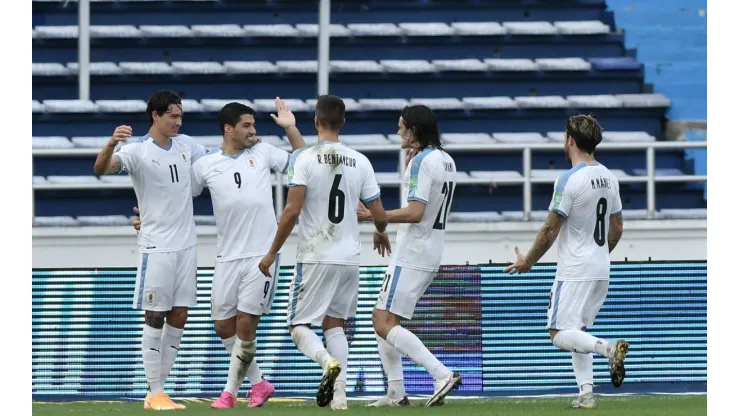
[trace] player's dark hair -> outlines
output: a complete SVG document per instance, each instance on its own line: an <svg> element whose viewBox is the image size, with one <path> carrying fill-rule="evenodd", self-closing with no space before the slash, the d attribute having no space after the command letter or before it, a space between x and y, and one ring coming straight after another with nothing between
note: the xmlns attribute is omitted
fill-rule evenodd
<svg viewBox="0 0 740 416"><path fill-rule="evenodd" d="M589 115L578 115L568 118L566 125L566 134L574 139L577 148L591 155L597 146L602 140L602 129L597 120L593 117Z"/></svg>
<svg viewBox="0 0 740 416"><path fill-rule="evenodd" d="M244 114L254 115L254 110L250 107L241 103L236 102L232 102L225 105L220 111L218 115L218 120L220 129L222 136L225 132L225 126L228 125L235 128Z"/></svg>
<svg viewBox="0 0 740 416"><path fill-rule="evenodd" d="M329 130L336 131L340 130L344 126L345 110L345 105L342 99L336 96L330 95L322 95L318 98L315 110L315 114L320 125Z"/></svg>
<svg viewBox="0 0 740 416"><path fill-rule="evenodd" d="M176 93L169 91L157 91L149 99L147 105L147 113L150 125L153 125L154 121L153 112L156 112L160 117L168 111L170 105L176 105L182 107L182 100Z"/></svg>
<svg viewBox="0 0 740 416"><path fill-rule="evenodd" d="M401 117L406 127L411 133L419 145L420 150L427 147L442 148L441 139L438 127L436 115L429 107L422 105L411 105L405 107L402 111Z"/></svg>

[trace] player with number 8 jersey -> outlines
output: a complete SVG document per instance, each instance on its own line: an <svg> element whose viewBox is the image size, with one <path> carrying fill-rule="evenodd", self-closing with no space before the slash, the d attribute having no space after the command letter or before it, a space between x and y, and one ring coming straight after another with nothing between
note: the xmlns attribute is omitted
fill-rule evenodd
<svg viewBox="0 0 740 416"><path fill-rule="evenodd" d="M616 388L621 385L625 375L624 361L629 345L623 339L612 342L592 336L586 331L593 323L607 296L610 273L610 254L620 240L622 232L622 207L617 176L594 159L594 152L602 137L602 128L592 116L571 116L566 123L564 150L566 158L573 166L557 178L548 216L530 251L523 257L516 247L517 261L504 270L508 272L528 272L556 241L558 263L555 281L551 289L547 317L547 325L553 344L560 349L571 353L574 371L579 388L579 397L571 404L576 408L594 408L593 383L593 352L609 358L611 382Z"/></svg>

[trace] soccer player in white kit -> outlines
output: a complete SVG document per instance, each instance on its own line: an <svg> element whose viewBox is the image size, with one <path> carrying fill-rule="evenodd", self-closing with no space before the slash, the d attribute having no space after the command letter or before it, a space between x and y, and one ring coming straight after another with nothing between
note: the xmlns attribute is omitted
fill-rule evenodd
<svg viewBox="0 0 740 416"><path fill-rule="evenodd" d="M400 223L397 234L396 247L385 275L373 313L373 325L375 330L382 364L388 380L387 395L367 406L374 407L408 406L409 402L405 394L401 353L405 355L427 370L435 380L434 393L425 406L442 405L447 394L462 383L462 377L445 366L428 350L417 336L401 326L401 318L411 319L417 303L436 276L440 265L443 251L446 223L456 184L456 165L451 156L442 149L436 117L432 110L422 104L404 108L398 122L398 133L401 138L401 148L417 152L406 168L402 183L404 202L400 209L387 211L389 223ZM360 220L371 220L372 216L365 210L360 209Z"/></svg>
<svg viewBox="0 0 740 416"><path fill-rule="evenodd" d="M217 227L217 254L212 287L212 315L217 333L230 351L231 355L227 385L219 398L210 407L220 409L233 408L236 404L236 397L246 374L251 379L250 407L262 406L276 390L267 380L263 380L254 357L256 353L256 331L261 316L269 312L274 298L279 269L279 254L274 268L275 278L267 277L259 271L258 262L268 250L277 229L277 224L273 201L271 171L284 173L287 169L290 153L266 143L257 142L253 109L245 105L234 102L222 107L218 117L223 140L221 147L211 151L193 165L193 195L198 196L206 186L210 191ZM286 104L277 97L275 101L278 115L272 118L285 129L293 149L302 148L305 144L295 125L295 118Z"/></svg>
<svg viewBox="0 0 740 416"><path fill-rule="evenodd" d="M211 306L215 329L231 357L227 385L220 397L211 404L214 409L233 408L236 404L236 397L246 373L251 385L249 408L262 406L275 392L274 386L264 379L254 357L256 349L256 329L261 316L269 312L275 292L274 281L259 272L256 263L267 251L277 228L272 196L271 170L285 173L290 153L266 143L261 143L257 137L253 110L244 104L233 102L222 107L218 116L223 142L219 148L213 149L195 163L192 170L193 196L198 196L206 186L210 192L217 225L217 255L212 287ZM295 124L295 118L288 105L279 98L275 100L277 115L271 115L274 121L284 128L293 149L302 148L305 144ZM134 227L138 229L138 222L135 218Z"/></svg>
<svg viewBox="0 0 740 416"><path fill-rule="evenodd" d="M339 97L323 95L316 102L315 123L320 142L294 152L289 167L289 189L286 203L272 247L259 264L260 270L268 277L275 257L295 226L296 220L300 218L295 274L291 286L289 298L288 325L293 340L304 355L321 365L324 372L316 398L318 406L323 407L331 403L332 410L347 410L346 387L346 374L348 354L348 342L343 330L344 321L355 314L358 296L360 243L357 210L360 200L371 211L375 219L374 247L383 255L391 248L386 232L387 220L380 198L380 192L371 163L365 156L339 142L338 133L344 124L345 105ZM310 325L322 325L326 348L319 337L310 329Z"/></svg>
<svg viewBox="0 0 740 416"><path fill-rule="evenodd" d="M594 159L593 152L602 139L602 128L592 116L578 115L567 119L565 135L565 155L574 167L557 178L548 217L529 252L524 257L516 247L516 263L505 268L506 272L527 273L557 240L558 262L555 281L551 291L548 312L548 329L554 345L562 350L571 352L574 371L579 388L579 396L571 405L576 408L594 408L593 381L593 352L609 358L611 382L616 387L621 386L625 375L624 362L630 344L621 339L613 342L597 338L586 332L593 323L607 295L610 272L610 252L617 246L622 234L622 208L617 177Z"/></svg>
<svg viewBox="0 0 740 416"><path fill-rule="evenodd" d="M164 391L164 384L177 356L189 308L196 305L196 235L193 217L191 179L191 167L196 160L206 153L206 149L189 136L178 134L183 114L181 100L174 92L161 91L152 95L147 104L147 112L151 126L147 135L127 142L114 154L117 144L128 140L133 132L129 126L118 126L110 141L98 154L94 168L97 175L127 172L132 180L141 214L141 230L138 236L140 259L138 266L133 307L145 311L145 322L142 339L142 350L145 374L149 389L144 405L146 409L161 410L184 409L182 405L173 402Z"/></svg>

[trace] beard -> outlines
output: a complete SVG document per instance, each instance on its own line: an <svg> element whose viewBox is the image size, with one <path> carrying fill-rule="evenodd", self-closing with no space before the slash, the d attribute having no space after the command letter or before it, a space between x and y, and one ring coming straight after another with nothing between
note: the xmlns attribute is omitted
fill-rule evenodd
<svg viewBox="0 0 740 416"><path fill-rule="evenodd" d="M250 137L246 138L245 143L245 148L248 149L252 147L259 142L256 136L252 136L254 137Z"/></svg>

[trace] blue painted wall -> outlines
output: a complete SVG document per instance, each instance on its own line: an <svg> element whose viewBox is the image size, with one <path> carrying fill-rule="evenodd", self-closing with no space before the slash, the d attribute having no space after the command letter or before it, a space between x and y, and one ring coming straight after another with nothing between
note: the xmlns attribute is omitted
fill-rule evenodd
<svg viewBox="0 0 740 416"><path fill-rule="evenodd" d="M617 28L624 29L626 36L626 48L637 49L637 58L645 64L646 83L652 83L656 91L669 97L673 102L667 118L674 120L706 119L707 115L706 95L707 75L707 0L701 0L607 0L607 7L614 12Z"/></svg>

